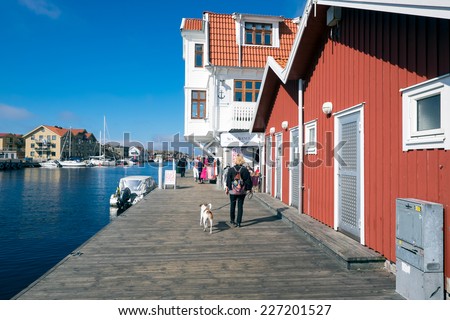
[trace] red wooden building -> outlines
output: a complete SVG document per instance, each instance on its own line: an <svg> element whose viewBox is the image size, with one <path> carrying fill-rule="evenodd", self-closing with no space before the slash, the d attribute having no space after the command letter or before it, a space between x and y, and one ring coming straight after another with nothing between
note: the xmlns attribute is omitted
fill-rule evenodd
<svg viewBox="0 0 450 320"><path fill-rule="evenodd" d="M441 2L430 0L426 6L413 0L397 1L317 1L307 2L294 45L287 61L268 60L253 127L253 132L265 132L266 138L265 190L289 205L298 206L300 211L351 237L382 254L393 264L396 260L396 198L413 198L440 203L444 208L444 273L446 281L446 293L450 291L450 57L450 9ZM301 165L295 166L297 158Z"/></svg>

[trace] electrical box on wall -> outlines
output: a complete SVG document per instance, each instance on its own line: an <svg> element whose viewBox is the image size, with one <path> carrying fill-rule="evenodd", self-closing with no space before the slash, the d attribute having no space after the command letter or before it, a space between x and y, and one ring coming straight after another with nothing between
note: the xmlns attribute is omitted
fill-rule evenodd
<svg viewBox="0 0 450 320"><path fill-rule="evenodd" d="M331 6L327 11L327 26L334 27L332 26L336 26L341 19L341 7L337 7Z"/></svg>
<svg viewBox="0 0 450 320"><path fill-rule="evenodd" d="M443 206L440 204L414 199L396 199L396 248L397 268L396 291L408 299L419 299L423 300L434 299L444 299L444 281L443 266L444 262L443 249Z"/></svg>

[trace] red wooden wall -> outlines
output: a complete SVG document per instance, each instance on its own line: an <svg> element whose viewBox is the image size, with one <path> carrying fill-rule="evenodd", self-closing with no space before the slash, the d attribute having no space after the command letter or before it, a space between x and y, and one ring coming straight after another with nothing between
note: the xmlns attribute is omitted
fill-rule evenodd
<svg viewBox="0 0 450 320"><path fill-rule="evenodd" d="M443 203L445 212L445 275L450 278L450 152L442 150L422 150L402 152L402 109L400 89L450 72L450 21L438 19L347 9L343 9L339 30L333 30L337 38L324 37L321 47L317 49L316 61L312 61L310 73L306 80L304 98L304 122L317 119L318 140L320 147L317 156L305 156L305 161L323 160L319 167L304 167L304 180L303 211L317 219L331 226L333 222L334 172L332 163L326 165L327 152L333 144L334 118L326 118L320 109L324 102L331 101L336 112L364 102L365 194L365 244L381 253L391 261L395 261L395 198L408 197Z"/></svg>

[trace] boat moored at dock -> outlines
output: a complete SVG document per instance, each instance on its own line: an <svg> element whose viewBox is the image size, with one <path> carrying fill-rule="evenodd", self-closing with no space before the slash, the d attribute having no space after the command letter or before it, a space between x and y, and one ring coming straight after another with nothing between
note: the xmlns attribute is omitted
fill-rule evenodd
<svg viewBox="0 0 450 320"><path fill-rule="evenodd" d="M119 184L115 193L111 195L110 200L110 206L114 207L118 207L120 209L125 209L133 205L142 200L144 196L154 189L158 186L152 176L144 176L138 175L136 176L131 176L125 177L120 179Z"/></svg>
<svg viewBox="0 0 450 320"><path fill-rule="evenodd" d="M88 163L89 166L115 166L116 164L116 160L112 159L106 159L106 157L104 156L91 156Z"/></svg>
<svg viewBox="0 0 450 320"><path fill-rule="evenodd" d="M73 158L73 159L64 160L60 160L59 162L63 168L76 168L87 167L87 163L81 160L82 159L77 159Z"/></svg>
<svg viewBox="0 0 450 320"><path fill-rule="evenodd" d="M39 165L44 168L58 168L62 167L58 160L49 160L47 161L39 162Z"/></svg>

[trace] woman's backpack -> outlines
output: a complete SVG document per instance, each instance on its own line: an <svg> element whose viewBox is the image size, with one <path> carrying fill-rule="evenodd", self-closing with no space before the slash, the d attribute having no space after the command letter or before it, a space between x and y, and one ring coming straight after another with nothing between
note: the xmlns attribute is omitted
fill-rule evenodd
<svg viewBox="0 0 450 320"><path fill-rule="evenodd" d="M232 188L230 192L232 194L237 195L244 194L246 191L244 187L244 182L241 176L240 170L241 172L242 168L242 166L238 171L234 166L233 169L236 173L232 182Z"/></svg>

